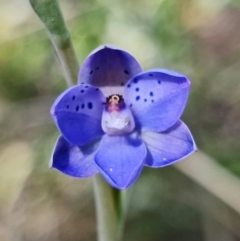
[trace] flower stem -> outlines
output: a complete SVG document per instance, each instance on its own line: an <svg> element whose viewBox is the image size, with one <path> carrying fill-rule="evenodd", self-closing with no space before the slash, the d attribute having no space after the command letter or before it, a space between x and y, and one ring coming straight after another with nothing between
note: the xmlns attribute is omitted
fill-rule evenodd
<svg viewBox="0 0 240 241"><path fill-rule="evenodd" d="M122 191L115 189L108 184L100 175L96 175L93 181L95 197L96 212L97 218L97 225L98 241L120 241L122 237L123 232L123 224L125 213L124 211L125 209L123 205L125 203L123 199L125 198L125 192L127 191Z"/></svg>
<svg viewBox="0 0 240 241"><path fill-rule="evenodd" d="M73 85L77 79L77 75L79 67L72 43L70 34L66 26L60 9L57 0L29 0L34 10L46 27L49 33L49 35L61 64L66 81L69 87ZM103 179L99 174L94 177L94 187L97 218L98 234L98 241L120 241L123 227L124 210L124 195L125 193L113 188L107 183Z"/></svg>
<svg viewBox="0 0 240 241"><path fill-rule="evenodd" d="M43 23L47 29L56 52L61 64L64 75L68 85L69 86L73 85L77 79L77 75L79 67L72 43L70 34L66 26L60 9L57 0L29 0L32 7Z"/></svg>

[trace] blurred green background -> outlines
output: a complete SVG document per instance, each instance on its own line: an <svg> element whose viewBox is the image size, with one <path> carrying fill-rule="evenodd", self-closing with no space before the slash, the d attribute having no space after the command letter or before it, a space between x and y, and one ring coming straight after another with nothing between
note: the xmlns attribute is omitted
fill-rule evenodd
<svg viewBox="0 0 240 241"><path fill-rule="evenodd" d="M186 74L193 83L188 103L182 118L191 130L200 152L175 165L160 169L145 169L140 177L131 189L132 195L127 216L124 241L158 241L162 240L175 241L240 241L240 235L240 6L240 0L115 0L60 0L60 5L72 36L74 47L80 64L92 50L102 43L112 43L130 52L145 69L161 67L175 70ZM49 115L49 110L56 96L66 88L61 68L46 31L27 0L0 0L0 241L85 241L96 240L95 217L91 179L79 180L70 178L48 169L48 163L54 143L58 133Z"/></svg>

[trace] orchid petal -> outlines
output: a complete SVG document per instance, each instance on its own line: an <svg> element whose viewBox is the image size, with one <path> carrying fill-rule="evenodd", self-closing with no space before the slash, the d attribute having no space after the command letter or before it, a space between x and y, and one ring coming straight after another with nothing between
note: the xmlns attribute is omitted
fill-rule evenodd
<svg viewBox="0 0 240 241"><path fill-rule="evenodd" d="M82 178L89 177L98 173L97 167L94 161L94 157L96 148L96 144L87 145L82 147L75 146L66 141L63 136L60 136L57 141L54 149L50 163L50 168L53 168L69 176Z"/></svg>
<svg viewBox="0 0 240 241"><path fill-rule="evenodd" d="M103 102L105 102L105 98L99 89L87 84L83 84L70 88L60 95L52 106L51 111L52 116L59 130L67 141L74 145L80 146L85 144L91 141L101 137L103 133L101 126L101 119L103 108Z"/></svg>
<svg viewBox="0 0 240 241"><path fill-rule="evenodd" d="M140 73L142 70L135 58L125 51L122 50L115 47L105 45L99 47L90 54L83 63L79 73L79 83L88 83L101 88L105 95L108 96L115 93L121 94L123 91L123 87L129 79Z"/></svg>
<svg viewBox="0 0 240 241"><path fill-rule="evenodd" d="M184 76L178 73L172 71L159 69L157 70L148 71L138 75L129 81L124 92L124 99L128 106L130 106L135 118L136 124L144 131L155 131L160 132L165 130L175 124L180 117L185 107L190 86L189 80Z"/></svg>
<svg viewBox="0 0 240 241"><path fill-rule="evenodd" d="M138 136L137 133L133 133L126 135L113 136L105 135L101 140L99 148L95 156L95 161L99 168L100 172L110 184L119 189L126 189L136 180L140 173L142 169L145 160L146 154L146 147L145 145Z"/></svg>
<svg viewBox="0 0 240 241"><path fill-rule="evenodd" d="M164 132L142 132L141 135L142 140L144 141L147 147L148 151L148 156L146 160L146 165L152 167L161 167L169 165L182 159L186 157L192 153L197 150L195 143L191 134L189 130L183 122L179 121L173 126Z"/></svg>

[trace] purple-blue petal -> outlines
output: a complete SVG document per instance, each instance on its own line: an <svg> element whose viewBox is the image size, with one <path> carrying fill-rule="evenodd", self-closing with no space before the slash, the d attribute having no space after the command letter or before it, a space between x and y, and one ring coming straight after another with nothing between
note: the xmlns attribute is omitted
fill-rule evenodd
<svg viewBox="0 0 240 241"><path fill-rule="evenodd" d="M51 160L49 166L67 175L74 177L82 178L89 177L98 173L98 169L94 161L94 157L96 148L96 144L87 145L82 147L75 146L66 141L63 136L60 136L57 141L55 145Z"/></svg>
<svg viewBox="0 0 240 241"><path fill-rule="evenodd" d="M141 73L128 82L124 91L124 98L126 103L130 106L135 118L136 123L138 127L145 131L155 131L160 132L165 130L175 124L180 117L185 107L190 87L190 81L183 75L174 71L158 69L160 70L153 70Z"/></svg>
<svg viewBox="0 0 240 241"><path fill-rule="evenodd" d="M152 167L161 167L169 165L182 159L186 157L197 150L195 143L191 134L189 130L183 122L179 121L173 126L164 132L142 132L141 135L142 140L144 141L147 147L148 151L148 155L146 159L146 165Z"/></svg>
<svg viewBox="0 0 240 241"><path fill-rule="evenodd" d="M140 66L133 56L126 52L118 48L106 45L102 45L91 53L86 59L83 63L79 73L78 79L79 83L89 83L95 86L101 87L105 95L109 95L118 93L119 95L123 91L123 87L129 79L138 74L142 71Z"/></svg>
<svg viewBox="0 0 240 241"><path fill-rule="evenodd" d="M95 161L99 168L100 172L110 184L119 189L126 189L136 180L140 173L144 164L147 151L146 152L146 147L139 137L137 133L134 133L126 135L113 136L105 135L101 140L99 148L95 156Z"/></svg>
<svg viewBox="0 0 240 241"><path fill-rule="evenodd" d="M101 126L101 118L105 100L105 98L99 89L90 85L82 84L70 88L60 95L52 106L51 111L52 116L59 130L64 137L67 141L74 145L80 146L85 144L91 141L101 137L103 133Z"/></svg>

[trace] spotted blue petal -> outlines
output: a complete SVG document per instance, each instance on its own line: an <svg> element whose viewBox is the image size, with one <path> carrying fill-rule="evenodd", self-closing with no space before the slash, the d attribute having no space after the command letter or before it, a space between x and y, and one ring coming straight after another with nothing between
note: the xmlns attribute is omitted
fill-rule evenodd
<svg viewBox="0 0 240 241"><path fill-rule="evenodd" d="M140 173L144 164L145 158L147 153L145 144L141 140L135 132L131 134L114 136L105 135L102 139L98 150L95 156L95 161L99 168L100 173L105 177L107 181L111 180L110 183L115 187L119 189L125 189L129 187L136 179Z"/></svg>
<svg viewBox="0 0 240 241"><path fill-rule="evenodd" d="M72 144L78 146L83 145L91 141L101 137L103 133L101 126L101 119L103 108L103 102L105 102L105 98L99 89L90 85L86 84L81 84L68 89L59 96L53 105L51 111L52 116L59 130L66 140Z"/></svg>
<svg viewBox="0 0 240 241"><path fill-rule="evenodd" d="M180 117L186 104L187 99L190 86L189 80L183 75L172 71L158 69L160 70L153 70L141 73L129 81L126 86L124 93L124 98L127 104L131 109L135 117L136 124L144 131L156 131L158 132L163 131L174 125Z"/></svg>
<svg viewBox="0 0 240 241"><path fill-rule="evenodd" d="M169 165L182 159L186 157L192 153L196 151L196 146L192 136L189 130L183 122L179 121L169 129L163 132L142 132L141 135L142 140L144 141L147 147L148 151L148 156L146 159L146 165L152 167L161 167Z"/></svg>
<svg viewBox="0 0 240 241"><path fill-rule="evenodd" d="M75 146L66 141L63 136L60 136L57 141L55 145L54 149L50 163L50 168L53 168L69 176L82 178L89 177L98 173L98 169L94 161L94 151L96 150L97 144L91 144L81 147Z"/></svg>
<svg viewBox="0 0 240 241"><path fill-rule="evenodd" d="M126 52L113 46L105 45L99 47L90 54L83 63L79 73L79 77L78 79L79 83L89 83L95 86L101 87L102 90L106 96L117 93L120 94L123 92L123 87L129 79L140 73L142 70L140 66L133 56Z"/></svg>

